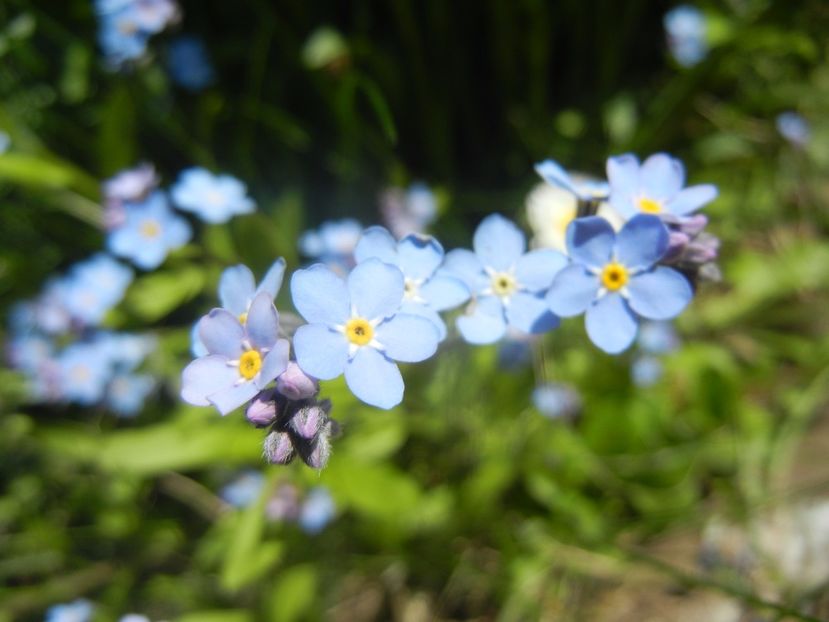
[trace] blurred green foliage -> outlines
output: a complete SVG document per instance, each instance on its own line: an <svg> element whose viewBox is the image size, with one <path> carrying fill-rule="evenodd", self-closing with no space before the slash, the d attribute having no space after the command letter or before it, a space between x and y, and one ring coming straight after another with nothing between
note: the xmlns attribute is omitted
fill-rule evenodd
<svg viewBox="0 0 829 622"><path fill-rule="evenodd" d="M110 620L129 610L184 622L337 619L590 619L591 598L607 580L599 567L584 563L577 551L627 566L627 547L678 527L700 527L714 508L742 517L770 501L798 443L829 399L829 221L828 8L824 1L739 0L701 5L712 25L713 50L700 65L683 71L666 56L661 20L666 2L595 2L393 0L389 2L183 2L183 31L203 35L218 73L218 83L197 96L174 89L163 71L165 34L150 44L158 57L126 74L108 74L99 63L91 2L6 0L0 4L0 129L11 136L11 149L0 157L0 311L37 292L47 277L101 248L99 180L141 160L154 162L168 184L182 167L197 164L235 174L247 182L260 211L224 226L204 226L199 239L135 282L108 324L114 328L157 327L162 346L149 364L169 382L137 421L118 421L103 411L25 406L16 373L0 372L2 491L0 499L0 620L39 620L49 605L84 595L100 604L97 620ZM358 404L339 380L323 384L344 431L325 472L261 466L261 435L236 415L225 418L177 402L178 373L188 359L190 323L214 304L217 279L224 266L241 261L260 273L279 255L298 267L296 237L328 216L357 215L365 223L377 222L376 195L383 186L422 178L439 186L449 199L436 230L449 247L466 243L479 217L496 210L519 218L535 161L547 157L599 174L607 154L670 150L685 160L691 179L718 183L722 196L706 210L722 243L723 284L705 286L679 323L685 346L667 358L664 380L645 390L630 384L629 357L609 358L590 345L576 320L546 338L534 366L509 372L498 368L495 347L474 348L450 339L433 362L406 369L406 401L391 413ZM262 468L272 489L281 481L328 486L337 504L336 521L316 537L264 518L265 495L245 510L229 509L214 492L241 467ZM529 401L538 374L573 384L584 397L583 415L573 423L543 419ZM776 133L774 116L791 108L809 119L814 138L801 150ZM277 306L290 307L284 290Z"/></svg>

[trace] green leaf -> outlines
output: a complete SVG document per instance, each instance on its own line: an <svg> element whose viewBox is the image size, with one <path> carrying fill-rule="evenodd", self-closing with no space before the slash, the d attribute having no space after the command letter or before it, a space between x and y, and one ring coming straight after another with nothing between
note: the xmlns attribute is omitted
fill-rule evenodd
<svg viewBox="0 0 829 622"><path fill-rule="evenodd" d="M149 274L139 278L131 286L128 292L125 303L127 308L143 319L151 322L161 318L191 299L201 292L205 282L205 277L202 269L194 266L186 266L179 269Z"/></svg>
<svg viewBox="0 0 829 622"><path fill-rule="evenodd" d="M311 608L314 603L318 582L315 568L308 563L290 568L282 573L277 584L270 597L268 607L270 614L269 619L284 622L292 622L302 618Z"/></svg>
<svg viewBox="0 0 829 622"><path fill-rule="evenodd" d="M252 622L253 619L252 614L245 610L212 610L208 611L201 611L188 613L181 617L177 618L177 622Z"/></svg>

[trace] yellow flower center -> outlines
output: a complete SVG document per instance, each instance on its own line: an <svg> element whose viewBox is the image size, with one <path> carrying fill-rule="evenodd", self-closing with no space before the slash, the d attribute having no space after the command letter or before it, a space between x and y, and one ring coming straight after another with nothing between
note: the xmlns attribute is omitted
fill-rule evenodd
<svg viewBox="0 0 829 622"><path fill-rule="evenodd" d="M152 239L158 236L161 232L161 228L157 221L153 220L148 220L141 224L140 232L143 237Z"/></svg>
<svg viewBox="0 0 829 622"><path fill-rule="evenodd" d="M361 346L368 344L372 340L374 333L374 329L365 318L351 318L346 324L345 329L345 333L348 340L353 344Z"/></svg>
<svg viewBox="0 0 829 622"><path fill-rule="evenodd" d="M662 206L660 202L646 197L640 197L637 202L640 211L645 213L652 214L658 214L662 212Z"/></svg>
<svg viewBox="0 0 829 622"><path fill-rule="evenodd" d="M495 273L491 278L491 286L494 294L501 297L513 295L517 288L517 283L514 277L508 273Z"/></svg>
<svg viewBox="0 0 829 622"><path fill-rule="evenodd" d="M239 372L246 380L250 380L258 374L262 365L262 359L260 353L255 350L248 350L239 358Z"/></svg>
<svg viewBox="0 0 829 622"><path fill-rule="evenodd" d="M245 325L248 317L248 313L247 312L243 312L238 316L238 320L240 324Z"/></svg>
<svg viewBox="0 0 829 622"><path fill-rule="evenodd" d="M604 287L610 291L616 291L625 286L629 279L628 270L620 263L612 262L605 265L601 274L601 280Z"/></svg>

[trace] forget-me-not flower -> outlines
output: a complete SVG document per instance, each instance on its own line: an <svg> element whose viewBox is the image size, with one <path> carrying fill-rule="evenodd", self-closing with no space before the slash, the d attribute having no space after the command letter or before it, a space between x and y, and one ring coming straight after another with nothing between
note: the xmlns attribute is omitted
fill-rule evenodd
<svg viewBox="0 0 829 622"><path fill-rule="evenodd" d="M477 228L473 240L474 252L461 248L447 253L442 273L453 275L464 281L474 297L466 313L457 319L457 326L463 337L470 343L483 344L493 343L502 338L509 325L526 333L541 333L558 326L558 318L552 314L544 300L544 295L557 272L567 264L567 258L560 253L549 249L538 249L526 253L526 238L515 224L498 214L493 214L484 219Z"/></svg>
<svg viewBox="0 0 829 622"><path fill-rule="evenodd" d="M84 599L79 599L69 603L56 605L49 608L46 613L45 622L90 622L94 608L91 602Z"/></svg>
<svg viewBox="0 0 829 622"><path fill-rule="evenodd" d="M426 184L418 182L413 184L406 190L399 188L390 188L381 195L380 207L383 219L395 237L401 238L410 233L421 233L436 219L438 210L435 194Z"/></svg>
<svg viewBox="0 0 829 622"><path fill-rule="evenodd" d="M110 231L108 238L108 249L118 256L128 258L137 266L147 271L160 266L169 252L182 246L189 241L192 233L191 228L187 221L177 215L170 209L165 193L157 191L147 197L143 203L127 204L125 221L122 225Z"/></svg>
<svg viewBox="0 0 829 622"><path fill-rule="evenodd" d="M469 299L469 291L466 285L458 279L450 276L436 273L444 258L443 248L434 237L415 234L410 234L398 242L393 237L386 229L377 226L366 229L353 253L358 264L370 258L375 258L398 267L404 275L404 299L399 311L422 316L434 323L438 330L440 341L446 337L446 326L438 313L458 306Z"/></svg>
<svg viewBox="0 0 829 622"><path fill-rule="evenodd" d="M214 80L215 76L213 68L210 62L204 42L200 38L185 34L174 39L169 43L167 61L168 71L173 82L179 86L191 91L199 91L210 85Z"/></svg>
<svg viewBox="0 0 829 622"><path fill-rule="evenodd" d="M359 222L350 218L338 220L331 220L323 222L317 230L307 230L300 236L298 244L300 252L306 256L316 259L343 274L354 266L353 252L361 236L363 228Z"/></svg>
<svg viewBox="0 0 829 622"><path fill-rule="evenodd" d="M269 292L262 292L256 296L250 306L245 324L241 323L237 316L224 309L214 309L199 322L200 338L209 354L192 362L183 371L181 396L187 402L194 405L214 405L224 415L251 399L287 368L289 345L287 340L278 338L278 315Z"/></svg>
<svg viewBox="0 0 829 622"><path fill-rule="evenodd" d="M309 324L298 327L294 337L294 346L297 362L305 373L322 380L332 379L344 373L347 384L356 397L371 405L387 409L402 402L404 382L395 361L418 362L434 355L440 334L432 322L421 316L398 312L405 295L404 275L396 266L371 258L357 265L344 281L326 265L318 264L294 273L291 282L292 297L296 308Z"/></svg>
<svg viewBox="0 0 829 622"><path fill-rule="evenodd" d="M319 533L332 519L336 510L335 504L330 494L326 488L322 487L314 487L309 492L303 504L298 518L298 522L300 526L306 533L313 534Z"/></svg>
<svg viewBox="0 0 829 622"><path fill-rule="evenodd" d="M202 220L208 223L226 223L232 216L254 212L255 204L247 195L247 186L236 178L226 174L214 175L202 167L193 167L182 172L178 180L171 190L171 197L176 206L183 210L192 212Z"/></svg>
<svg viewBox="0 0 829 622"><path fill-rule="evenodd" d="M242 473L221 489L220 494L221 498L229 504L237 508L244 508L250 505L256 501L261 493L265 485L265 479L261 472L253 470L249 470Z"/></svg>
<svg viewBox="0 0 829 622"><path fill-rule="evenodd" d="M133 271L105 253L98 253L89 259L74 265L64 281L63 300L65 308L74 319L87 326L94 326L99 324L106 313L120 301L133 278Z"/></svg>
<svg viewBox="0 0 829 622"><path fill-rule="evenodd" d="M666 13L663 19L663 23L667 36L668 45L672 55L679 64L686 67L695 65L705 58L708 52L708 43L706 37L706 21L702 12L694 6L688 5L679 5Z"/></svg>
<svg viewBox="0 0 829 622"><path fill-rule="evenodd" d="M77 342L66 347L60 354L57 360L60 371L60 393L63 400L69 401L88 406L99 402L103 397L112 373L112 366L107 352L97 344L93 342Z"/></svg>
<svg viewBox="0 0 829 622"><path fill-rule="evenodd" d="M679 314L692 299L692 287L680 273L670 268L655 265L667 251L669 237L668 230L658 217L641 213L629 220L617 235L607 221L598 217L575 219L568 229L567 242L572 263L556 275L546 299L553 312L564 318L586 313L586 330L592 342L607 353L618 353L630 346L637 334L639 317L656 320L669 319Z"/></svg>
<svg viewBox="0 0 829 622"><path fill-rule="evenodd" d="M610 185L610 204L620 215L627 219L639 213L676 216L681 217L689 215L716 198L718 193L716 186L707 184L685 187L685 170L681 161L663 153L657 153L647 158L641 165L634 154L626 154L609 158L607 162L607 174Z"/></svg>
<svg viewBox="0 0 829 622"><path fill-rule="evenodd" d="M811 127L804 117L793 111L786 111L779 114L775 120L775 124L778 131L784 138L794 145L801 148L805 147L808 143L811 137Z"/></svg>
<svg viewBox="0 0 829 622"><path fill-rule="evenodd" d="M572 387L565 384L547 382L534 387L531 398L534 406L542 415L551 419L567 418L576 414L581 407L581 399L577 391Z"/></svg>
<svg viewBox="0 0 829 622"><path fill-rule="evenodd" d="M154 378L148 374L116 373L109 382L104 400L104 404L117 415L121 417L133 417L139 413L144 406L145 401L156 385Z"/></svg>

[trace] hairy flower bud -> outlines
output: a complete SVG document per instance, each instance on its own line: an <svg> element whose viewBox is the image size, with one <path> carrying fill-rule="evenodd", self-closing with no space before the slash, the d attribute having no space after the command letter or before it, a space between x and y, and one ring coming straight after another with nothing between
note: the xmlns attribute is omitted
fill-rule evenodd
<svg viewBox="0 0 829 622"><path fill-rule="evenodd" d="M304 373L301 369L295 362L291 361L284 372L277 378L276 385L277 391L286 397L291 400L300 400L310 398L316 395L319 390L318 382L313 378Z"/></svg>
<svg viewBox="0 0 829 622"><path fill-rule="evenodd" d="M297 444L297 449L302 459L309 467L317 469L323 469L326 465L330 456L331 450L329 438L330 438L332 429L331 422L326 422L320 429L316 439L309 442L301 442Z"/></svg>
<svg viewBox="0 0 829 622"><path fill-rule="evenodd" d="M290 422L291 429L304 439L313 439L318 433L327 420L331 405L329 399L322 402L312 402L298 408Z"/></svg>
<svg viewBox="0 0 829 622"><path fill-rule="evenodd" d="M265 439L263 448L265 459L272 464L287 464L291 462L294 456L294 447L290 437L286 432L272 431Z"/></svg>
<svg viewBox="0 0 829 622"><path fill-rule="evenodd" d="M276 419L278 412L277 404L275 399L274 390L269 389L262 391L256 395L246 408L245 416L247 420L257 427L264 427L270 424Z"/></svg>

